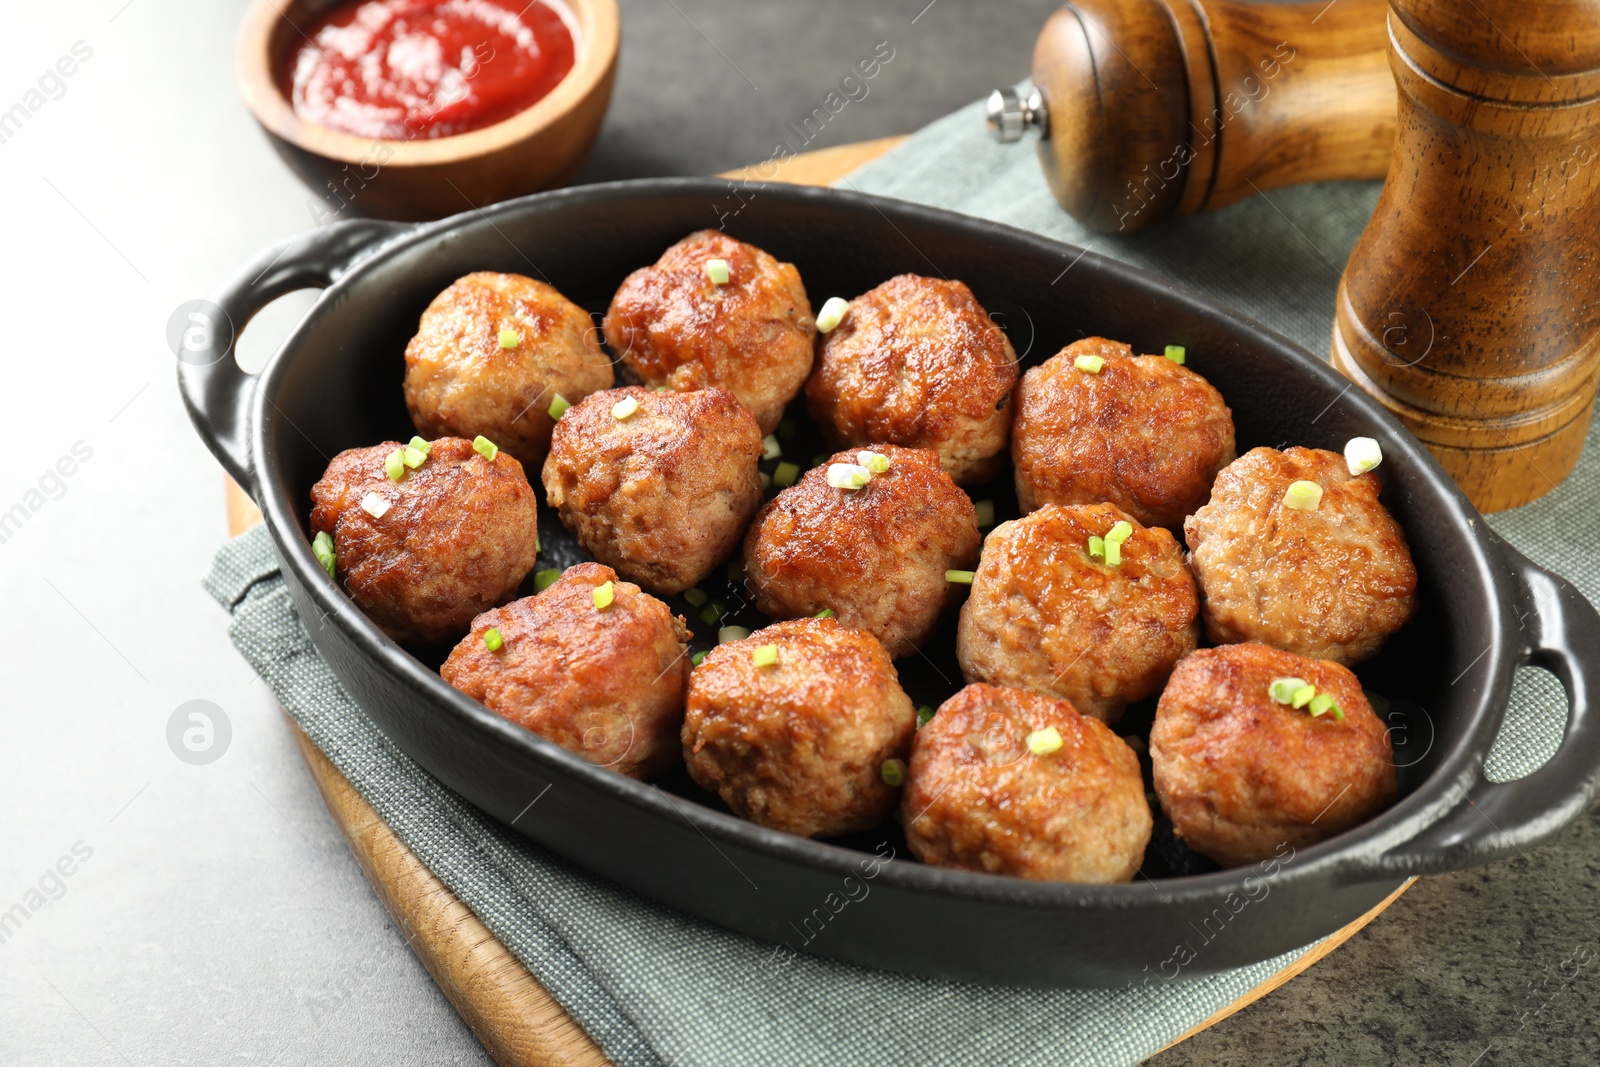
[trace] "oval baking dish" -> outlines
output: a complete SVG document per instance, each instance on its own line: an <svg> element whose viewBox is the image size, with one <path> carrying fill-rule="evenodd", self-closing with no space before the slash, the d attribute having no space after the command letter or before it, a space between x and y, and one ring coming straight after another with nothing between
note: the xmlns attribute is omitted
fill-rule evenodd
<svg viewBox="0 0 1600 1067"><path fill-rule="evenodd" d="M759 938L837 959L921 975L1018 984L1110 985L1193 976L1268 958L1331 933L1378 903L1410 876L1486 863L1545 839L1584 810L1600 784L1600 740L1592 682L1600 663L1600 616L1570 585L1531 564L1494 535L1428 453L1372 400L1313 356L1256 324L1146 273L1056 242L973 218L844 191L725 183L694 179L617 183L539 195L421 226L352 220L269 247L211 296L238 330L266 303L295 288L326 289L258 378L244 375L230 357L232 328L180 365L181 387L202 438L262 509L291 593L319 649L356 700L408 755L475 804L557 853L645 895ZM908 860L893 827L847 846L793 837L736 819L690 788L678 793L605 771L505 721L442 682L434 667L382 635L326 576L307 543L308 489L337 451L412 434L400 391L401 354L427 302L460 274L495 269L544 278L591 311L603 311L619 280L688 232L719 222L732 234L797 264L813 299L859 293L902 271L959 278L994 312L1029 366L1082 335L1104 334L1156 353L1175 340L1232 405L1241 448L1294 443L1337 450L1355 434L1384 442L1383 500L1407 530L1420 576L1420 613L1379 657L1359 669L1364 684L1409 709L1392 722L1403 795L1393 808L1355 830L1252 867L1103 886L1045 883L930 868ZM1571 705L1564 741L1548 763L1520 782L1489 783L1481 768L1502 721L1515 669L1533 661L1560 677ZM572 558L546 512L546 551Z"/></svg>

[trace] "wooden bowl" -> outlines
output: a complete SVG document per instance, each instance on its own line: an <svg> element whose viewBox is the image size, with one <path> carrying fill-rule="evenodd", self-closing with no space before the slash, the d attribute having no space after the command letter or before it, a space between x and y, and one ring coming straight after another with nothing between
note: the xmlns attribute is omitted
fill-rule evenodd
<svg viewBox="0 0 1600 1067"><path fill-rule="evenodd" d="M616 0L563 0L578 22L574 67L550 93L527 109L499 123L462 134L431 139L389 140L352 135L305 121L295 113L277 78L292 48L305 39L299 29L342 0L255 0L245 15L237 50L237 76L244 101L286 163L317 195L309 204L317 224L357 215L400 220L431 220L565 183L573 177L592 146L609 103L620 40L620 17Z"/></svg>

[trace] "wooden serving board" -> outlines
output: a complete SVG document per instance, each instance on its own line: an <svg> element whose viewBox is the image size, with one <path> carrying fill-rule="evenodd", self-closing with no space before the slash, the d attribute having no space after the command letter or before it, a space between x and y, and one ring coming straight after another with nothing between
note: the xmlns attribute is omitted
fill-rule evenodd
<svg viewBox="0 0 1600 1067"><path fill-rule="evenodd" d="M500 1067L611 1067L611 1062L527 970L381 820L374 809L286 714L284 720L329 810L381 902L431 976ZM827 185L900 144L904 137L892 137L796 155L779 163L748 167L725 174L730 178ZM1411 879L1378 905L1322 943L1174 1041L1174 1045L1207 1028L1281 986L1342 945L1404 892L1415 879ZM225 486L230 534L237 536L261 520L259 510L230 478Z"/></svg>

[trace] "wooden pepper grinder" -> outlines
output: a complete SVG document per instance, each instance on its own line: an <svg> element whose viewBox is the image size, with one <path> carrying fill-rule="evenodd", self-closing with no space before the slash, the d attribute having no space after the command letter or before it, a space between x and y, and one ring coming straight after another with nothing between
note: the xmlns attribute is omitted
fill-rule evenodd
<svg viewBox="0 0 1600 1067"><path fill-rule="evenodd" d="M1033 63L1034 94L1023 101L1010 89L991 94L988 111L989 128L1002 143L1018 140L1029 127L1040 130L1039 156L1053 195L1067 212L1095 231L1135 233L1170 215L1215 209L1264 190L1300 182L1383 178L1389 163L1395 127L1395 86L1386 64L1385 0L1323 0L1293 4L1240 3L1223 0L1071 0L1050 16L1037 42Z"/></svg>
<svg viewBox="0 0 1600 1067"><path fill-rule="evenodd" d="M1389 407L1430 449L1483 512L1509 508L1540 497L1571 471L1583 447L1600 371L1600 0L1394 0L1389 16L1390 62L1399 90L1399 125L1393 165L1377 207L1348 262L1340 285L1332 344L1334 365Z"/></svg>

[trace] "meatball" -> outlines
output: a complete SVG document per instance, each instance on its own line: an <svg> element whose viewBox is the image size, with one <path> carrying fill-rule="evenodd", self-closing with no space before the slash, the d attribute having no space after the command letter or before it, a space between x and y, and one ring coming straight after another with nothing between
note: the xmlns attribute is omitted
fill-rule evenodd
<svg viewBox="0 0 1600 1067"><path fill-rule="evenodd" d="M1018 378L1016 355L1010 343L964 283L905 274L890 280L851 301L846 315L820 346L817 367L805 387L810 414L841 447L862 447L877 441L933 450L956 483L985 482L999 471L1011 421L1011 392Z"/></svg>
<svg viewBox="0 0 1600 1067"><path fill-rule="evenodd" d="M1160 700L1149 740L1155 787L1161 806L1189 847L1225 866L1238 866L1269 857L1284 845L1301 848L1355 826L1390 806L1398 787L1387 730L1370 707L1357 678L1344 666L1250 643L1196 651L1178 664ZM1298 708L1276 701L1270 691L1277 679L1297 679L1332 697L1337 707L1313 716L1317 702Z"/></svg>
<svg viewBox="0 0 1600 1067"><path fill-rule="evenodd" d="M657 595L672 595L697 583L734 550L763 497L757 465L763 451L762 434L751 413L721 388L681 393L632 387L596 393L570 410L558 421L542 477L548 500L586 552ZM619 419L616 405L630 401L638 407Z"/></svg>
<svg viewBox="0 0 1600 1067"><path fill-rule="evenodd" d="M681 746L689 773L700 786L717 793L736 814L762 825L805 836L835 836L868 829L880 823L894 805L898 790L886 784L883 763L907 756L917 717L885 649L871 634L842 626L832 619L803 619L776 623L744 639L718 645L690 675Z"/></svg>
<svg viewBox="0 0 1600 1067"><path fill-rule="evenodd" d="M1235 433L1230 410L1219 393L1203 377L1163 356L1133 356L1130 346L1093 336L1074 343L1021 377L1011 446L1019 505L1025 513L1045 504L1113 503L1145 525L1176 528L1205 501L1216 473L1235 457ZM1075 358L1082 356L1105 360L1098 373L1077 369Z"/></svg>
<svg viewBox="0 0 1600 1067"><path fill-rule="evenodd" d="M632 381L686 392L714 386L728 390L754 414L764 434L772 432L811 371L816 324L796 267L715 230L695 232L669 248L655 265L635 271L626 278L614 296L604 322L605 336ZM710 279L705 264L715 258L726 262L729 280L720 285Z"/></svg>
<svg viewBox="0 0 1600 1067"><path fill-rule="evenodd" d="M942 612L959 594L946 579L946 570L970 568L977 559L980 540L975 506L942 469L937 456L931 451L882 445L876 451L888 459L888 467L859 489L836 488L828 483L827 464L812 469L762 508L744 540L744 572L758 608L773 618L809 616L830 608L844 625L869 630L896 658L913 652L935 627ZM855 464L858 453L836 454L829 463Z"/></svg>
<svg viewBox="0 0 1600 1067"><path fill-rule="evenodd" d="M1343 456L1329 451L1292 447L1284 451L1257 447L1227 467L1218 477L1210 501L1184 523L1190 564L1200 585L1206 633L1213 643L1257 641L1314 658L1353 664L1369 658L1414 614L1417 576L1403 530L1379 501L1381 483L1374 473L1351 476ZM1296 510L1283 503L1287 488L1297 480L1316 482L1323 490L1315 510Z"/></svg>
<svg viewBox="0 0 1600 1067"><path fill-rule="evenodd" d="M538 542L536 497L517 458L502 452L491 461L476 452L470 442L452 436L434 440L423 463L394 482L386 472L386 460L401 446L394 442L340 452L311 490L313 534L327 533L333 538L338 582L378 627L397 641L436 641L457 638L477 614L510 598L535 562Z"/></svg>
<svg viewBox="0 0 1600 1067"><path fill-rule="evenodd" d="M1020 689L971 684L944 702L915 738L901 809L908 845L917 858L930 865L1050 881L1098 883L1126 882L1139 870L1154 826L1136 753L1099 720L1078 713L1069 702ZM1040 743L1037 755L1028 742Z"/></svg>
<svg viewBox="0 0 1600 1067"><path fill-rule="evenodd" d="M968 601L962 609L957 642L958 658L967 681L1025 688L1070 701L1080 712L1115 723L1126 705L1154 693L1180 659L1196 648L1199 634L1197 590L1175 539L1166 529L1142 527L1112 504L1070 506L1048 505L1020 519L1000 524L987 538ZM1128 521L1134 531L1120 546L1121 561L1113 566L1088 552L1089 537L1103 537L1119 521Z"/></svg>
<svg viewBox="0 0 1600 1067"><path fill-rule="evenodd" d="M635 778L648 778L669 768L677 760L685 692L690 666L686 643L692 635L666 605L600 564L585 563L570 568L543 592L480 615L441 667L441 677L500 716L596 764ZM602 607L596 593L609 583L612 599ZM491 650L485 637L498 630L500 647Z"/></svg>
<svg viewBox="0 0 1600 1067"><path fill-rule="evenodd" d="M486 436L536 472L548 448L553 422L548 411L557 394L571 403L614 384L612 363L599 346L597 332L588 313L547 284L519 275L478 271L456 281L435 298L421 316L418 331L406 347L404 395L414 423L422 435Z"/></svg>

